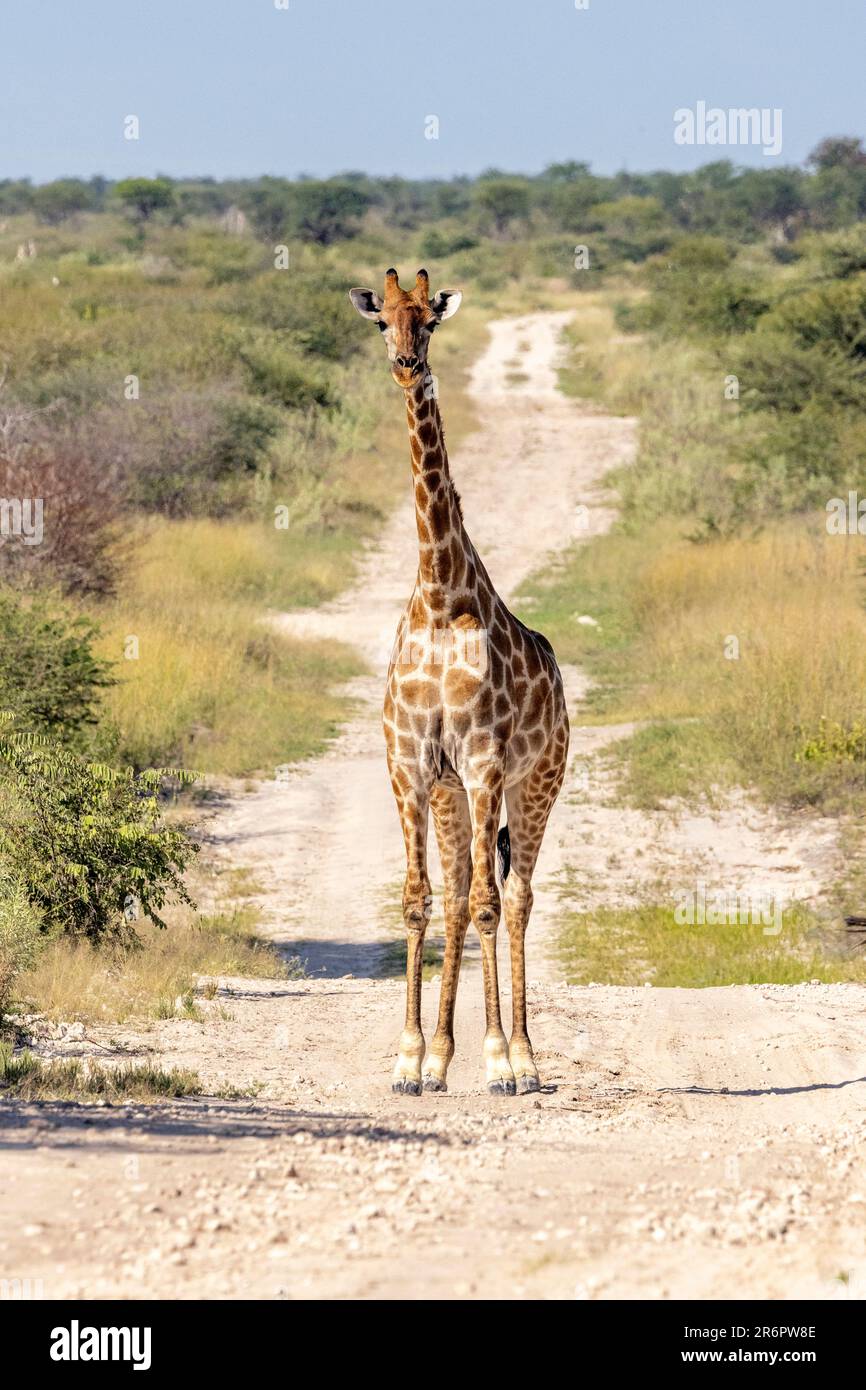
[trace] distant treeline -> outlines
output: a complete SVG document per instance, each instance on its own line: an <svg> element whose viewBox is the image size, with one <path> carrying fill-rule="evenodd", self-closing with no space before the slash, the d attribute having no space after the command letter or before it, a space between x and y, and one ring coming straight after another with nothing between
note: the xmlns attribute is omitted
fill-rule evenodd
<svg viewBox="0 0 866 1390"><path fill-rule="evenodd" d="M80 213L119 210L145 222L155 212L171 221L218 216L239 208L259 235L273 239L295 235L324 246L384 223L389 229L428 230L430 256L471 248L473 234L509 239L526 236L527 232L564 231L574 235L621 228L619 255L639 261L663 248L671 232L710 232L752 241L770 234L789 241L804 229L831 230L866 217L866 150L858 137L842 136L823 139L803 166L739 167L728 160L714 161L690 173L619 173L608 178L595 174L587 163L574 161L552 164L535 177L490 170L473 179L415 180L348 172L330 179L261 177L247 180L134 178L113 182L97 175L89 180L65 178L37 186L26 180L0 180L0 218L30 213L44 223L56 225Z"/></svg>

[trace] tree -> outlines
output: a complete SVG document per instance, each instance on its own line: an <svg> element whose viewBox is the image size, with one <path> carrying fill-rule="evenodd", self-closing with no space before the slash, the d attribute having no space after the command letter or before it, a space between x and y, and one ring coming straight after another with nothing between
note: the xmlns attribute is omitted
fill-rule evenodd
<svg viewBox="0 0 866 1390"><path fill-rule="evenodd" d="M559 183L579 181L591 176L591 167L589 163L582 161L571 161L553 163L545 168L541 177L546 181Z"/></svg>
<svg viewBox="0 0 866 1390"><path fill-rule="evenodd" d="M124 204L133 217L142 222L147 221L155 211L171 207L174 202L174 192L172 184L168 179L160 177L155 179L131 178L121 181L115 186L114 193Z"/></svg>
<svg viewBox="0 0 866 1390"><path fill-rule="evenodd" d="M483 181L477 186L476 197L479 207L492 218L496 235L502 235L512 221L528 218L530 205L529 190L525 182L515 179L492 177Z"/></svg>
<svg viewBox="0 0 866 1390"><path fill-rule="evenodd" d="M291 216L292 200L292 184L284 179L265 176L243 191L240 196L241 205L249 215L256 233L271 243L286 235Z"/></svg>
<svg viewBox="0 0 866 1390"><path fill-rule="evenodd" d="M5 179L0 181L0 215L16 215L30 210L32 206L34 191L28 179L18 180L11 180Z"/></svg>
<svg viewBox="0 0 866 1390"><path fill-rule="evenodd" d="M746 169L741 172L734 190L735 199L746 211L750 219L761 227L774 226L786 233L793 219L804 210L803 193L803 175L798 169L781 167L768 169Z"/></svg>
<svg viewBox="0 0 866 1390"><path fill-rule="evenodd" d="M806 163L817 170L822 170L840 167L848 169L861 168L866 165L866 151L860 138L853 136L837 136L824 138L808 156Z"/></svg>
<svg viewBox="0 0 866 1390"><path fill-rule="evenodd" d="M310 181L298 182L294 189L294 229L298 235L322 245L329 245L339 240L347 239L356 233L359 219L371 202L370 196L363 190L344 180Z"/></svg>
<svg viewBox="0 0 866 1390"><path fill-rule="evenodd" d="M90 185L79 179L69 178L55 181L36 188L33 193L32 208L41 222L56 226L75 213L92 208L94 204L94 192Z"/></svg>

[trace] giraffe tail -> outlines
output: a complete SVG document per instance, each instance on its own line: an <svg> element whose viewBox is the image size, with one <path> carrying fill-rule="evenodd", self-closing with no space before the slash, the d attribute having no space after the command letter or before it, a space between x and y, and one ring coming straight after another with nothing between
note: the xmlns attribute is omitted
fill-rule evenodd
<svg viewBox="0 0 866 1390"><path fill-rule="evenodd" d="M510 869L511 855L510 834L507 824L499 830L497 841L497 862L500 880L504 883L507 878Z"/></svg>

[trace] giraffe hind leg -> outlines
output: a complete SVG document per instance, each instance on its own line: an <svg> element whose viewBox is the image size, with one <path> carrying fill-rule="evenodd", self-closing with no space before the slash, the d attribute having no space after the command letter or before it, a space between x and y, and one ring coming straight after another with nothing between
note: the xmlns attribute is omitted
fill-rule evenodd
<svg viewBox="0 0 866 1390"><path fill-rule="evenodd" d="M525 959L525 937L533 902L532 877L549 815L562 783L567 759L567 749L557 742L519 784L505 791L511 855L510 868L504 883L503 902L506 925L509 937L512 979L512 1034L509 1046L509 1057L519 1095L540 1090L540 1080L527 1027Z"/></svg>

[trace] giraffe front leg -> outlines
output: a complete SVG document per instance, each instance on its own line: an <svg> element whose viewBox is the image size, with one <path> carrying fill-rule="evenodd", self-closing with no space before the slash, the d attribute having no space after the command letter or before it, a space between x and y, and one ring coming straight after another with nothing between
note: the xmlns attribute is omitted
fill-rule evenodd
<svg viewBox="0 0 866 1390"><path fill-rule="evenodd" d="M470 918L468 900L471 877L471 823L466 793L438 786L431 793L431 805L445 887L444 909L446 942L441 975L439 1010L436 1029L424 1064L424 1090L439 1092L447 1091L447 1073L454 1051L453 1023L459 974L465 939Z"/></svg>
<svg viewBox="0 0 866 1390"><path fill-rule="evenodd" d="M458 979L469 916L466 901L454 903L446 899L445 906L446 928L446 942L441 974L440 1001L437 1025L424 1063L423 1078L424 1090L444 1093L447 1089L447 1071L454 1053L453 1021Z"/></svg>
<svg viewBox="0 0 866 1390"><path fill-rule="evenodd" d="M424 938L432 907L431 889L426 865L427 801L411 796L403 799L401 813L407 856L407 872L403 895L403 912L407 938L407 959L406 968L407 990L405 1023L401 1034L391 1090L404 1094L419 1095L422 1089L421 1072L425 1046L421 1025L421 992Z"/></svg>
<svg viewBox="0 0 866 1390"><path fill-rule="evenodd" d="M486 1030L483 1049L487 1087L493 1095L514 1095L516 1090L514 1074L509 1059L508 1047L501 1020L496 949L501 903L495 877L495 849L502 798L502 773L496 764L485 769L481 783L470 792L470 806L473 830L473 866L469 905L471 919L479 935L481 945L486 1019Z"/></svg>
<svg viewBox="0 0 866 1390"><path fill-rule="evenodd" d="M509 937L512 980L512 1035L509 1047L509 1057L515 1078L517 1094L527 1094L540 1090L540 1080L527 1027L525 968L525 936L533 900L531 885L512 869L505 883L504 900L505 919Z"/></svg>

